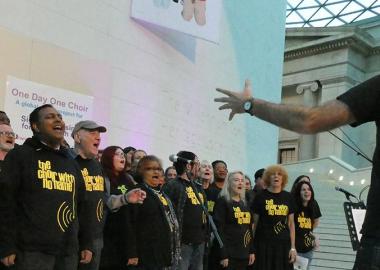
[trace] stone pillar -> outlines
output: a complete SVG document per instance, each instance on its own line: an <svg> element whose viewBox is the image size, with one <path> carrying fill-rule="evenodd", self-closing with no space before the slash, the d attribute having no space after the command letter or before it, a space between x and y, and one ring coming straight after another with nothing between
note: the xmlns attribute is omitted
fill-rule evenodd
<svg viewBox="0 0 380 270"><path fill-rule="evenodd" d="M318 81L310 82L298 85L296 89L297 94L302 95L303 93L303 105L308 107L312 107L317 105L317 96L316 92L322 88L322 84ZM300 142L299 149L299 159L302 160L312 159L316 157L316 135L301 135L299 142Z"/></svg>

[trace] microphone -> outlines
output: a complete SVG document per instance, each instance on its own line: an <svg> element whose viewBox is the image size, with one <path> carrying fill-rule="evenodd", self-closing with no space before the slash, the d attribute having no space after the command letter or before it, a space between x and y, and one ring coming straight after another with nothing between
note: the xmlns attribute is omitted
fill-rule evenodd
<svg viewBox="0 0 380 270"><path fill-rule="evenodd" d="M185 161L185 162L189 163L192 161L178 156L175 154L173 154L169 156L169 160L174 163L175 162L181 161Z"/></svg>
<svg viewBox="0 0 380 270"><path fill-rule="evenodd" d="M336 190L341 192L345 194L347 199L350 197L353 197L357 199L357 197L351 193L342 188L341 188L338 186L336 186L335 189Z"/></svg>

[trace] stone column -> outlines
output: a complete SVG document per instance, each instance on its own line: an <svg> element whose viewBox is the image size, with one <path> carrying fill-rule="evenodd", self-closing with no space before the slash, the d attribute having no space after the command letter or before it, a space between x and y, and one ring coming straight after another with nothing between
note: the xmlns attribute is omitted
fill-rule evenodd
<svg viewBox="0 0 380 270"><path fill-rule="evenodd" d="M303 105L308 107L312 107L317 105L317 91L323 87L319 81L314 81L298 85L296 89L297 94L302 95L303 93ZM316 157L316 135L300 135L299 155L299 159L302 160L312 159Z"/></svg>

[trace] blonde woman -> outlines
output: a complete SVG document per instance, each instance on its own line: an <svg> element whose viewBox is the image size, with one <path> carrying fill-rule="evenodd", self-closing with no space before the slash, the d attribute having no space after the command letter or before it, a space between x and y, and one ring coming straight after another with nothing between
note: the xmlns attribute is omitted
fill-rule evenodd
<svg viewBox="0 0 380 270"><path fill-rule="evenodd" d="M252 217L245 199L245 189L244 174L239 171L229 173L219 197L215 205L214 212L214 219L223 242L224 246L219 251L219 259L216 268L222 269L245 270L248 265L252 265L254 261L252 235Z"/></svg>

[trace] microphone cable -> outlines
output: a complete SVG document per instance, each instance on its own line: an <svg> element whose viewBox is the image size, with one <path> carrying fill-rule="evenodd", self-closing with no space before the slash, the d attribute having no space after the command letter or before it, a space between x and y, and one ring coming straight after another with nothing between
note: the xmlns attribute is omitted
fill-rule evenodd
<svg viewBox="0 0 380 270"><path fill-rule="evenodd" d="M361 149L350 139L346 133L345 134L341 128L339 128L343 133L345 136L349 138L350 142L352 142L357 149L356 149L349 144L345 141L337 136L337 135L330 131L327 132L329 133L344 144L345 145L355 152L358 155L362 157L372 164L374 162L364 153L363 153Z"/></svg>

